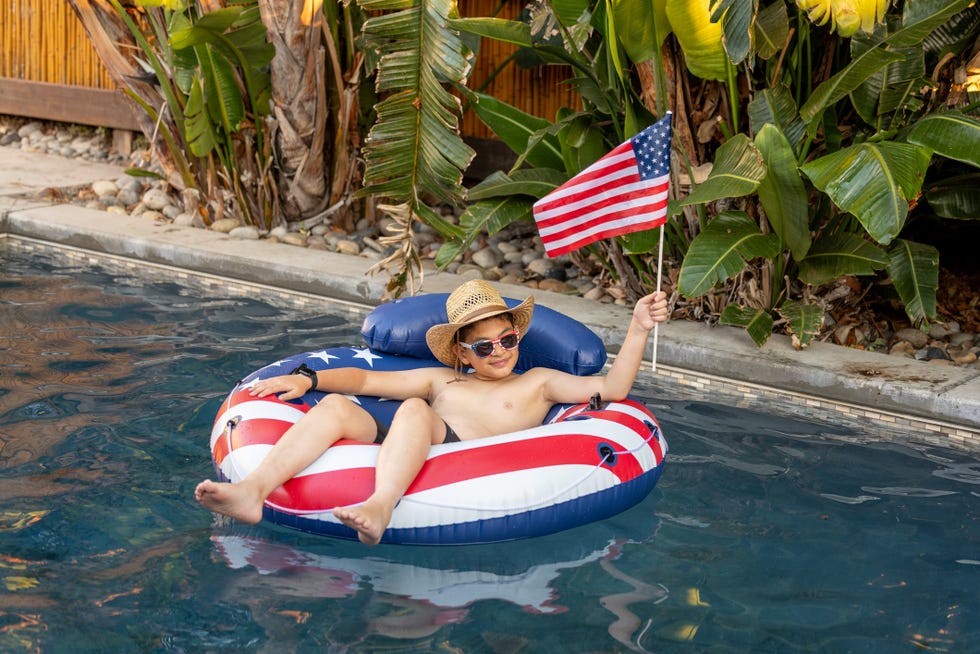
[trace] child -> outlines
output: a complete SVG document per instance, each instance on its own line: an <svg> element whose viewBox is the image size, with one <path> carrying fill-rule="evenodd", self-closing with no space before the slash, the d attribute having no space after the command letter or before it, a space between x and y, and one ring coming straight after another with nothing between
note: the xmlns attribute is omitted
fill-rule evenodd
<svg viewBox="0 0 980 654"><path fill-rule="evenodd" d="M361 505L334 508L334 516L357 532L362 543L377 545L389 523L393 509L425 463L431 445L480 438L539 426L553 404L586 402L597 392L605 400L621 400L629 393L641 364L649 331L668 316L666 297L661 291L638 300L628 331L617 357L605 376L578 376L547 368L534 368L522 374L514 373L520 337L528 330L534 305L532 296L511 309L486 281L470 280L459 286L446 301L449 323L432 326L425 336L433 355L448 366L389 372L343 368L318 371L314 377L296 374L274 377L254 383L250 393L261 398L276 393L285 401L303 396L312 386L330 393L284 434L259 466L247 478L234 484L205 481L198 485L194 496L207 508L250 524L261 521L263 501L274 489L303 470L335 442L343 438L380 444L374 493ZM369 395L403 400L388 428L344 395Z"/></svg>

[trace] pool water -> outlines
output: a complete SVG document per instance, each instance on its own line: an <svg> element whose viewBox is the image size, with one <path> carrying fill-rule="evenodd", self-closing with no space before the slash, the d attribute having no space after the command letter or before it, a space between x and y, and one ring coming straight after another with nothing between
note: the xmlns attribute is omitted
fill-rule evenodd
<svg viewBox="0 0 980 654"><path fill-rule="evenodd" d="M360 312L346 306L292 308L285 303L187 287L166 271L137 276L110 261L100 266L60 251L0 243L0 651L199 652L248 651L411 652L980 652L980 460L962 451L884 442L857 425L738 405L721 397L701 398L644 374L637 391L657 413L671 447L663 478L646 501L617 517L553 536L512 543L454 548L365 547L262 525L245 527L217 519L192 500L195 483L213 474L207 446L212 421L223 396L240 377L286 354L359 341Z"/></svg>

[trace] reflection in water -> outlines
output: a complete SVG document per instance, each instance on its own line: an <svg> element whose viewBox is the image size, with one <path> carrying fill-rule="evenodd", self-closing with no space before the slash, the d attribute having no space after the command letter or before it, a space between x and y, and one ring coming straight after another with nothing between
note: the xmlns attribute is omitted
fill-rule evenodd
<svg viewBox="0 0 980 654"><path fill-rule="evenodd" d="M637 393L657 412L672 448L662 480L645 502L613 518L549 537L486 546L437 548L362 547L265 526L220 526L192 500L193 486L211 472L207 439L219 402L241 376L287 354L358 342L361 315L338 307L285 308L250 297L203 297L162 277L138 277L59 260L59 254L36 252L30 256L3 254L0 296L0 651L240 651L689 652L969 651L980 638L980 462L959 452L883 441L857 425L787 416L674 387L660 378L643 379Z"/></svg>

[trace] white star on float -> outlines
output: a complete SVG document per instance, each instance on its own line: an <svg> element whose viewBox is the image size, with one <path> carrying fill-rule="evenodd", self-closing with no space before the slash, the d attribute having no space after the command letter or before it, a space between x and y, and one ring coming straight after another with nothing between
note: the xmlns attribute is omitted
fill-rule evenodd
<svg viewBox="0 0 980 654"><path fill-rule="evenodd" d="M382 357L373 353L369 348L364 348L360 349L356 348L350 348L357 353L353 355L353 358L365 360L372 369L373 367L373 361L376 359L381 359Z"/></svg>
<svg viewBox="0 0 980 654"><path fill-rule="evenodd" d="M325 350L309 354L310 358L318 359L324 362L328 367L330 359L338 359L340 358L336 355L331 354Z"/></svg>

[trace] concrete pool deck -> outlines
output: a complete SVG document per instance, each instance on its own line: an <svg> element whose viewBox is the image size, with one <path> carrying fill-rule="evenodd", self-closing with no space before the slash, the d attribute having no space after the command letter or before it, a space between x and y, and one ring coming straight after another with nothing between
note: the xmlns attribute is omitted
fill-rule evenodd
<svg viewBox="0 0 980 654"><path fill-rule="evenodd" d="M804 406L836 408L862 420L886 422L900 429L924 430L922 441L980 450L980 368L956 367L846 348L816 341L805 351L794 351L787 337L776 335L759 349L741 329L678 321L660 327L656 374L665 374L711 398L712 386L722 383L763 400L771 392ZM0 147L0 242L15 237L214 276L372 306L381 300L386 278L366 275L373 260L265 241L240 240L207 230L170 225L56 202L57 193L46 191L81 186L103 179L116 179L124 173L121 167ZM533 293L537 302L576 318L592 328L612 347L621 342L631 309L514 285L495 284L505 296L520 297ZM425 275L423 292L448 292L464 278L439 272ZM652 337L646 355L652 356Z"/></svg>

